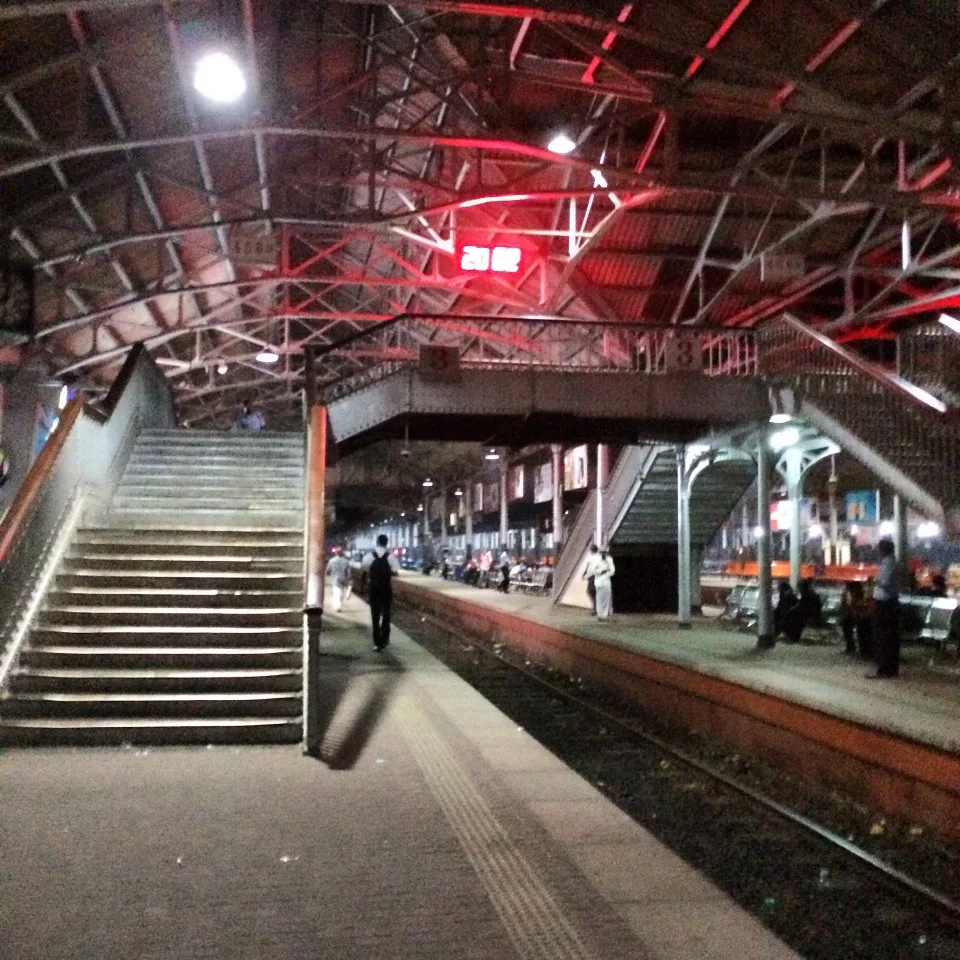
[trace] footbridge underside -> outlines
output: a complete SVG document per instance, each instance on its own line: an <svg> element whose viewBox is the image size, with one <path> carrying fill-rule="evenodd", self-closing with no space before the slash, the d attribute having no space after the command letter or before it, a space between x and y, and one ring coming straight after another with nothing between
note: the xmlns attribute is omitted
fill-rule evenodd
<svg viewBox="0 0 960 960"><path fill-rule="evenodd" d="M705 434L712 427L729 426L767 417L769 410L765 391L759 379L716 377L693 374L648 375L623 372L581 372L514 370L461 370L456 382L424 382L416 369L404 369L328 402L330 430L342 453L378 440L400 437L447 441L474 441L492 445L520 446L546 440L569 443L600 442L630 444L642 439L689 443Z"/></svg>

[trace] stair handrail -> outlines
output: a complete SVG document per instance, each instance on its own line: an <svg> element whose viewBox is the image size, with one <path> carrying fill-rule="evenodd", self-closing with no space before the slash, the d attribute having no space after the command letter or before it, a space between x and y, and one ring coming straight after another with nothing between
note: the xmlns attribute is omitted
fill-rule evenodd
<svg viewBox="0 0 960 960"><path fill-rule="evenodd" d="M579 564L584 550L593 538L595 531L596 499L596 487L589 489L587 496L580 507L557 559L554 571L553 592L553 602L558 602L574 575Z"/></svg>
<svg viewBox="0 0 960 960"><path fill-rule="evenodd" d="M857 371L884 390L898 396L912 409L945 422L957 420L957 411L926 391L861 356L789 313L783 313L779 321L813 344L818 345L838 360ZM797 360L797 355L791 351L778 351L777 358L788 357L788 364L782 367L770 363L773 353L766 344L776 332L777 320L761 328L758 339L760 343L759 358L760 372L765 375L808 373Z"/></svg>

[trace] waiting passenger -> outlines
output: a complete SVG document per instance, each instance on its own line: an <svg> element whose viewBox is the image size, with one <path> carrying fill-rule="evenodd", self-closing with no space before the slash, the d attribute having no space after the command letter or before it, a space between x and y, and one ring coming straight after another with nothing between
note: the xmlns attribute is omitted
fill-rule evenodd
<svg viewBox="0 0 960 960"><path fill-rule="evenodd" d="M597 620L603 622L608 621L612 614L612 577L615 573L615 565L612 558L608 554L606 549L601 549L599 559L594 568L594 580L596 592L596 598Z"/></svg>
<svg viewBox="0 0 960 960"><path fill-rule="evenodd" d="M861 657L868 658L872 655L871 620L869 604L862 583L857 581L848 581L845 586L841 599L840 614L840 624L845 643L845 654L855 655L859 652Z"/></svg>
<svg viewBox="0 0 960 960"><path fill-rule="evenodd" d="M511 566L509 553L504 549L501 553L498 562L498 566L500 570L502 578L497 590L506 594L509 592L510 582L510 572Z"/></svg>
<svg viewBox="0 0 960 960"><path fill-rule="evenodd" d="M899 633L899 571L892 540L884 539L878 542L878 550L882 558L874 589L873 640L876 670L866 675L869 679L897 677L899 669L900 642Z"/></svg>
<svg viewBox="0 0 960 960"><path fill-rule="evenodd" d="M586 580L588 597L590 598L592 614L596 615L597 610L595 582L595 567L599 559L599 553L597 544L591 544L587 560L581 577Z"/></svg>
<svg viewBox="0 0 960 960"><path fill-rule="evenodd" d="M799 594L796 604L786 613L783 624L783 631L787 642L796 643L800 641L803 630L809 623L818 624L822 617L822 600L814 589L811 579L801 581Z"/></svg>
<svg viewBox="0 0 960 960"><path fill-rule="evenodd" d="M238 429L252 432L259 432L266 428L266 421L262 412L253 408L247 401L242 404L241 410L236 421L236 426Z"/></svg>
<svg viewBox="0 0 960 960"><path fill-rule="evenodd" d="M796 606L797 597L788 581L779 581L778 586L778 598L774 613L774 638L778 637L785 632L785 623L788 612Z"/></svg>

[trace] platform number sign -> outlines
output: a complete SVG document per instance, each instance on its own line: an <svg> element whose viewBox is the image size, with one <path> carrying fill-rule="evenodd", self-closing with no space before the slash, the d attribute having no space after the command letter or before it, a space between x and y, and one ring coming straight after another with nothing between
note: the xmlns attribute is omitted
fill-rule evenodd
<svg viewBox="0 0 960 960"><path fill-rule="evenodd" d="M460 259L460 269L465 272L481 273L485 272L501 274L514 274L519 272L521 268L522 254L521 248L512 246L486 246L471 244L466 244L461 248Z"/></svg>
<svg viewBox="0 0 960 960"><path fill-rule="evenodd" d="M666 372L673 373L698 372L702 370L702 350L699 338L692 336L670 336L664 344L664 363Z"/></svg>

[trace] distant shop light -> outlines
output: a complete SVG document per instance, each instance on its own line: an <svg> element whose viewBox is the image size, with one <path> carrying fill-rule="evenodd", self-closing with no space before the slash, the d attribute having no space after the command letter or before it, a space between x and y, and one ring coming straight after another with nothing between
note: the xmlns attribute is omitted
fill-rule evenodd
<svg viewBox="0 0 960 960"><path fill-rule="evenodd" d="M193 81L195 90L207 99L216 103L226 104L233 103L240 99L246 91L247 83L239 64L229 55L221 51L207 53L197 62Z"/></svg>
<svg viewBox="0 0 960 960"><path fill-rule="evenodd" d="M893 521L889 520L884 520L879 525L878 531L881 536L892 536L895 532L895 525Z"/></svg>
<svg viewBox="0 0 960 960"><path fill-rule="evenodd" d="M762 537L764 533L764 528L759 524L754 527L754 535L757 540Z"/></svg>
<svg viewBox="0 0 960 960"><path fill-rule="evenodd" d="M810 539L820 539L823 535L823 527L818 522L810 526L808 530L808 535Z"/></svg>
<svg viewBox="0 0 960 960"><path fill-rule="evenodd" d="M918 538L927 540L935 538L940 535L940 528L938 524L932 521L926 521L917 526L917 534Z"/></svg>
<svg viewBox="0 0 960 960"><path fill-rule="evenodd" d="M58 396L58 409L62 411L67 405L69 398L69 391L67 386L63 384Z"/></svg>
<svg viewBox="0 0 960 960"><path fill-rule="evenodd" d="M267 348L256 354L256 360L261 363L270 364L276 363L279 359L279 355L271 348Z"/></svg>
<svg viewBox="0 0 960 960"><path fill-rule="evenodd" d="M576 148L576 144L566 133L562 132L555 135L550 141L547 148L549 151L559 155L567 155L573 152Z"/></svg>
<svg viewBox="0 0 960 960"><path fill-rule="evenodd" d="M789 423L793 419L791 414L785 413L775 413L770 416L769 421L772 424L782 424Z"/></svg>

